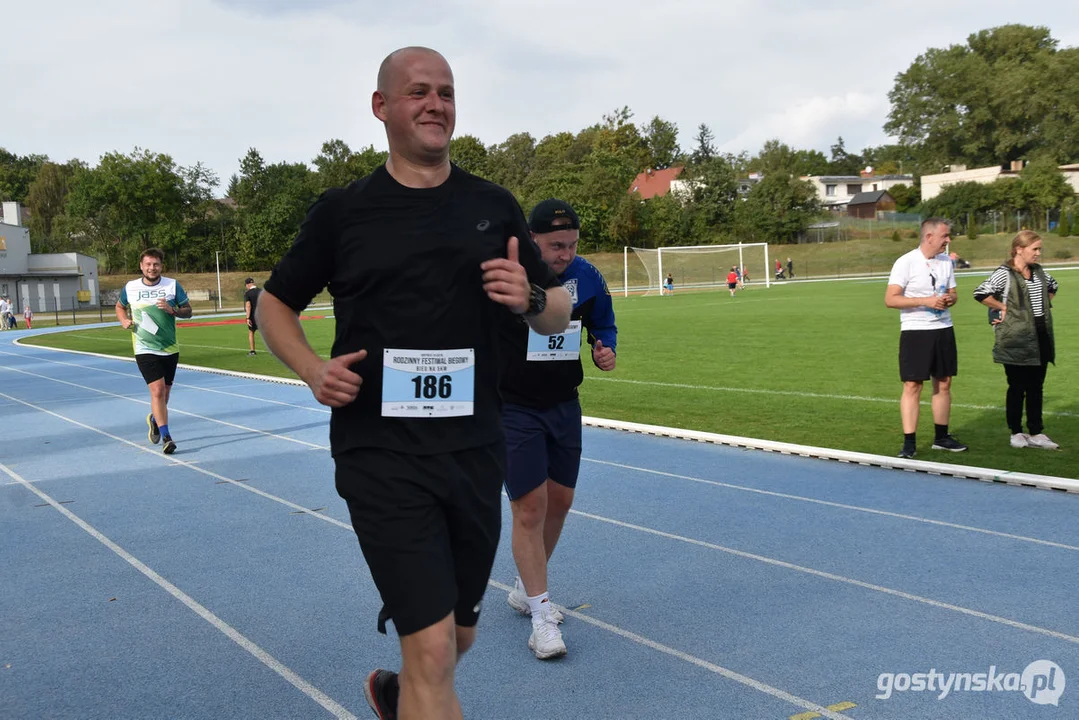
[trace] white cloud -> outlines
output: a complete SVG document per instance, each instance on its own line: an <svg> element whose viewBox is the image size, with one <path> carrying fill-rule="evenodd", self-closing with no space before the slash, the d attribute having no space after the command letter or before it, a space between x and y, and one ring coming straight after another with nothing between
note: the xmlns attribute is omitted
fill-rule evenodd
<svg viewBox="0 0 1079 720"><path fill-rule="evenodd" d="M441 50L454 67L458 93L458 129L492 145L521 130L539 138L558 131L577 132L618 107L629 106L642 124L655 114L679 125L682 145L689 149L699 123L708 123L723 150L755 152L766 139L777 137L788 145L825 151L842 134L850 150L886 141L887 96L896 75L928 48L963 42L971 32L1008 22L1047 25L1064 46L1079 44L1079 17L1070 0L1025 3L1021 17L1003 0L908 1L900 5L873 0L854 6L836 1L764 0L748 3L563 0L461 0L436 3L420 0L37 0L0 10L5 109L0 116L0 144L17 153L43 153L60 161L76 156L92 163L109 150L128 152L136 145L171 154L183 166L202 161L226 180L249 147L257 147L268 161L310 161L328 138L341 138L354 147L386 147L382 127L370 114L369 100L379 62L391 49L419 43Z"/></svg>
<svg viewBox="0 0 1079 720"><path fill-rule="evenodd" d="M753 126L745 128L739 135L720 145L721 151L735 153L745 150L756 152L768 140L777 138L793 148L827 148L843 135L847 151L857 152L867 145L877 145L888 141L882 129L873 127L887 111L888 107L885 97L852 92L841 95L805 98L775 112L761 115Z"/></svg>

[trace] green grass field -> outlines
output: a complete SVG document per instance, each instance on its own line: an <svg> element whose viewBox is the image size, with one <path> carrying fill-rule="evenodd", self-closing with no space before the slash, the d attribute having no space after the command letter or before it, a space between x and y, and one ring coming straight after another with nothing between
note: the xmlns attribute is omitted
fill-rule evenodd
<svg viewBox="0 0 1079 720"><path fill-rule="evenodd" d="M751 286L732 299L724 292L681 293L671 297L615 297L619 332L618 369L605 375L586 362L586 380L581 391L585 415L892 456L902 443L897 400L901 389L897 367L898 313L883 306L884 280L845 281ZM1051 270L1062 286L1054 307L1058 365L1050 367L1046 384L1045 431L1063 447L1061 451L1011 449L1003 409L1005 386L1003 369L991 361L992 334L984 307L973 300L970 293L984 275L959 278L959 302L953 310L959 349L959 374L954 383L951 431L972 448L963 454L930 451L933 430L926 386L919 428L919 458L1079 479L1079 369L1079 301L1073 289L1079 282L1079 271ZM181 362L279 376L292 374L266 352L248 358L246 328L242 324L180 328ZM131 354L130 334L117 327L28 338L29 343L126 356ZM304 326L315 349L328 357L333 335L333 320L308 320Z"/></svg>

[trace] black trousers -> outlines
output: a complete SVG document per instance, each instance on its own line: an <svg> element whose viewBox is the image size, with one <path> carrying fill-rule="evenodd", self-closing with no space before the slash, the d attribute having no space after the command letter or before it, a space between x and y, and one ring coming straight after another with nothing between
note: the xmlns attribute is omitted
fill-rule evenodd
<svg viewBox="0 0 1079 720"><path fill-rule="evenodd" d="M1047 369L1047 363L1036 366L1021 366L1004 364L1008 385L1006 399L1006 416L1007 424L1012 434L1022 433L1023 424L1022 420L1024 400L1026 405L1027 425L1030 435L1040 434L1044 428L1042 417L1043 401L1043 387Z"/></svg>
<svg viewBox="0 0 1079 720"><path fill-rule="evenodd" d="M1028 432L1032 435L1043 433L1043 389L1048 363L1054 360L1044 319L1036 317L1035 322L1038 338L1041 365L1034 366L1004 365L1008 386L1006 397L1006 420L1011 433L1017 434L1022 432L1022 418L1024 399L1026 406Z"/></svg>

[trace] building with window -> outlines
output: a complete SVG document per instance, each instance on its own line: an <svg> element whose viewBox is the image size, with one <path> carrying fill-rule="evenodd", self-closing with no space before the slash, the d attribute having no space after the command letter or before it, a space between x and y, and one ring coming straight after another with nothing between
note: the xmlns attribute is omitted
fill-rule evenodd
<svg viewBox="0 0 1079 720"><path fill-rule="evenodd" d="M16 202L4 202L3 207L3 219L0 223L0 294L10 298L16 309L17 316L27 304L36 312L49 312L84 307L96 307L99 303L99 278L96 258L76 253L34 254L30 252L30 230L22 225L22 209Z"/></svg>
<svg viewBox="0 0 1079 720"><path fill-rule="evenodd" d="M990 184L1001 178L1017 178L1024 167L1024 161L1012 161L1009 166L993 166L969 169L964 165L954 165L950 167L949 172L922 176L921 181L921 198L923 202L938 196L946 186L963 182L973 182ZM1079 194L1079 163L1059 165L1058 169L1077 194Z"/></svg>
<svg viewBox="0 0 1079 720"><path fill-rule="evenodd" d="M818 198L825 208L838 212L845 212L851 200L859 194L886 191L900 184L912 186L914 182L912 175L875 175L870 167L859 175L829 176L808 176L803 178L811 183L816 190Z"/></svg>

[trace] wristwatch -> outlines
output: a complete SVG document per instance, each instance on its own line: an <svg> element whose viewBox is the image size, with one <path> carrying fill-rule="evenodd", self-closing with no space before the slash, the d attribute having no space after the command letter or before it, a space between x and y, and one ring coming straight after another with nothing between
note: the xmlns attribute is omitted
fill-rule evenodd
<svg viewBox="0 0 1079 720"><path fill-rule="evenodd" d="M545 289L535 284L531 284L531 290L528 307L523 314L526 318L541 314L546 308L547 296Z"/></svg>

